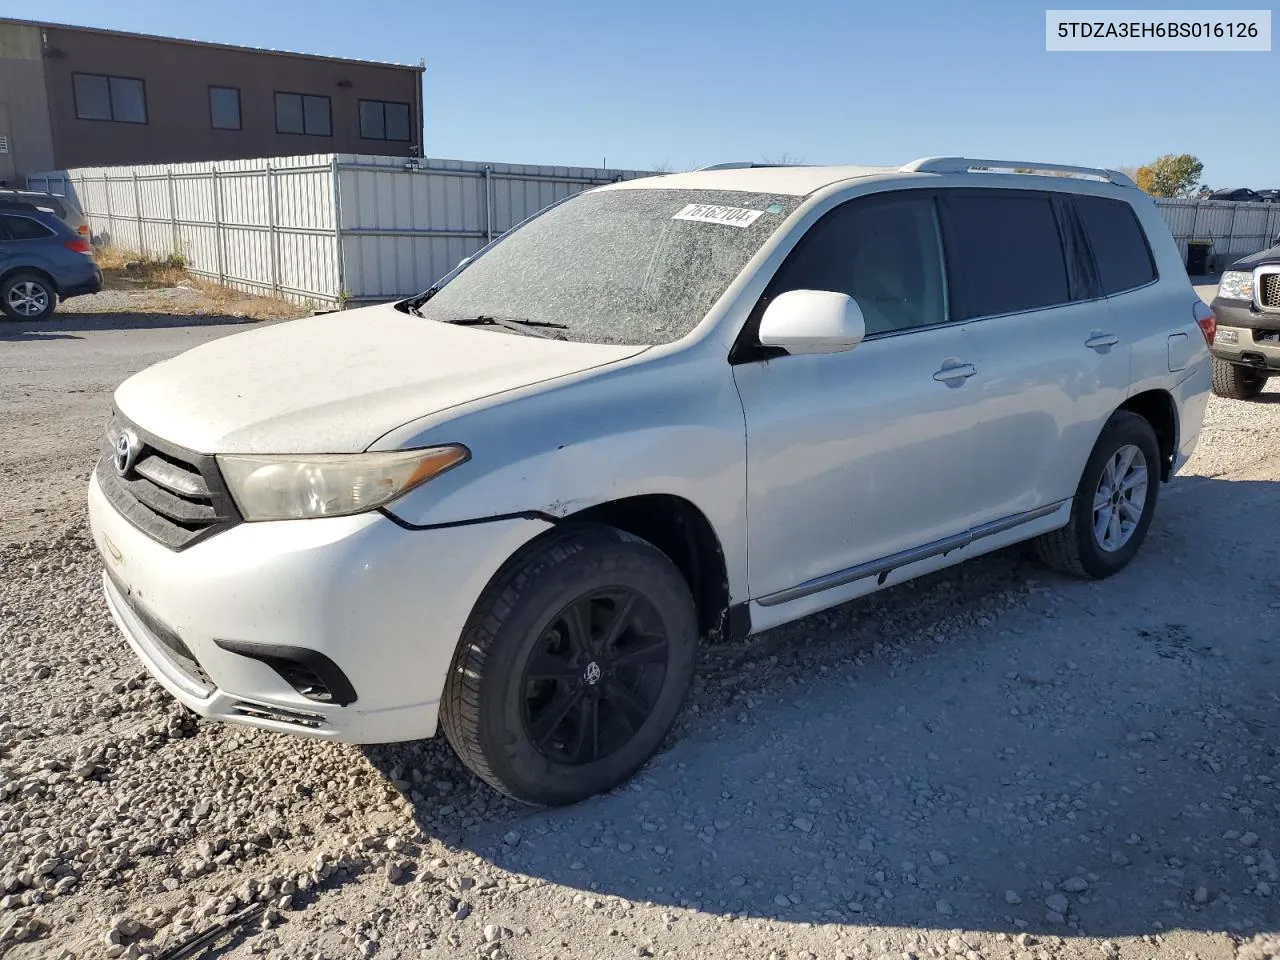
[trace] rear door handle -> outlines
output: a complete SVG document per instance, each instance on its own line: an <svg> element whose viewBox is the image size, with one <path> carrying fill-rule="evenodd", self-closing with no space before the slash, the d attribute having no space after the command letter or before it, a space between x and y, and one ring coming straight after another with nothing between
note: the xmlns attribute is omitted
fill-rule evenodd
<svg viewBox="0 0 1280 960"><path fill-rule="evenodd" d="M1100 350L1114 346L1119 342L1118 336L1104 333L1098 331L1094 331L1089 339L1085 340L1085 346L1091 349Z"/></svg>
<svg viewBox="0 0 1280 960"><path fill-rule="evenodd" d="M975 375L977 371L975 365L968 363L949 363L934 373L933 378L937 381L947 383L966 379Z"/></svg>

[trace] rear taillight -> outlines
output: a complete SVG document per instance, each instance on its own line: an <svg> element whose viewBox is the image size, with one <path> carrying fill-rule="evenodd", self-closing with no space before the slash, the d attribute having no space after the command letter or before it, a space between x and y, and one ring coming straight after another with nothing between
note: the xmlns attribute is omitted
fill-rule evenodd
<svg viewBox="0 0 1280 960"><path fill-rule="evenodd" d="M89 240L82 237L77 238L64 242L64 247L74 252L88 255L92 255L93 249L92 245Z"/></svg>
<svg viewBox="0 0 1280 960"><path fill-rule="evenodd" d="M1197 301L1193 309L1196 322L1202 332L1207 346L1212 346L1214 342L1217 328L1216 318L1212 310L1201 301Z"/></svg>

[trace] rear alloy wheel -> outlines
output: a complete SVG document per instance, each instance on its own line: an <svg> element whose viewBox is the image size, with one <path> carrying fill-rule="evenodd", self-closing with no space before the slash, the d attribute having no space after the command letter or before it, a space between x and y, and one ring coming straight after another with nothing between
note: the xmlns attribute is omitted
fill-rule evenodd
<svg viewBox="0 0 1280 960"><path fill-rule="evenodd" d="M1255 399L1263 390L1267 379L1266 375L1248 367L1228 362L1215 357L1212 360L1212 389L1214 394L1220 397L1241 400Z"/></svg>
<svg viewBox="0 0 1280 960"><path fill-rule="evenodd" d="M610 789L629 777L655 751L672 726L692 679L697 639L696 609L686 581L668 557L647 541L607 526L570 525L521 550L489 584L468 620L446 686L440 721L450 743L472 771L503 793L531 804L567 804Z"/></svg>
<svg viewBox="0 0 1280 960"><path fill-rule="evenodd" d="M1065 573L1100 579L1115 574L1130 562L1144 539L1154 513L1159 490L1161 463L1158 441L1148 420L1130 411L1118 411L1105 424L1079 482L1072 506L1069 524L1038 538L1033 542L1041 561Z"/></svg>
<svg viewBox="0 0 1280 960"><path fill-rule="evenodd" d="M20 321L37 321L44 320L52 314L56 306L57 298L51 284L40 275L29 273L17 273L6 279L0 286L0 308L9 319Z"/></svg>

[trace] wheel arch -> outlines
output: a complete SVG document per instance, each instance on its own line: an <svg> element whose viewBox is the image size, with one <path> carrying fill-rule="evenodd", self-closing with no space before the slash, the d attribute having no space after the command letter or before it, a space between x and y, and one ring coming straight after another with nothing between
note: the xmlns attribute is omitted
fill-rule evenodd
<svg viewBox="0 0 1280 960"><path fill-rule="evenodd" d="M715 638L739 633L738 617L730 615L730 594L727 566L721 542L708 518L695 504L685 498L669 494L643 494L600 503L562 518L561 523L583 522L604 524L628 532L653 544L677 566L689 587L698 612L699 631L702 636Z"/></svg>
<svg viewBox="0 0 1280 960"><path fill-rule="evenodd" d="M1171 393L1162 389L1153 389L1131 396L1117 409L1135 413L1148 421L1156 435L1161 457L1161 480L1167 482L1172 478L1179 444L1179 423L1176 403Z"/></svg>
<svg viewBox="0 0 1280 960"><path fill-rule="evenodd" d="M48 282L55 296L61 298L60 288L55 278L46 270L36 266L28 265L18 265L0 273L0 286L2 286L13 276L26 273L35 274Z"/></svg>

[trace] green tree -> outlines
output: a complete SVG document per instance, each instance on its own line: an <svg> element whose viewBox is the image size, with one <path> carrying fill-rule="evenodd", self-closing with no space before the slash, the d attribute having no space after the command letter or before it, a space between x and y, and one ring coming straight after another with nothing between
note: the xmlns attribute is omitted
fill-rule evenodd
<svg viewBox="0 0 1280 960"><path fill-rule="evenodd" d="M1152 196L1170 198L1193 196L1197 191L1204 164L1192 154L1168 154L1138 168L1135 179L1141 189Z"/></svg>

